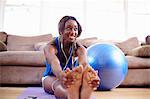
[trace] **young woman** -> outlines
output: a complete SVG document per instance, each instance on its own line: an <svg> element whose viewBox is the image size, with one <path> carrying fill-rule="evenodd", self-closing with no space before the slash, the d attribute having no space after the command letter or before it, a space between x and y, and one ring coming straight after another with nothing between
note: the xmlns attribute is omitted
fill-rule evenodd
<svg viewBox="0 0 150 99"><path fill-rule="evenodd" d="M76 38L80 36L82 29L79 23L74 16L64 16L60 21L58 25L58 29L59 31L60 37L54 38L54 40L48 44L47 45L44 50L44 52L46 59L46 69L43 76L42 81L43 87L46 93L47 92L53 94L57 97L55 98L64 99L90 99L92 92L96 89L100 82L100 80L98 76L96 71L91 67L89 65L87 61L87 55L86 50L80 43L76 41ZM78 58L78 62L79 66L75 66L74 64L75 58Z"/></svg>

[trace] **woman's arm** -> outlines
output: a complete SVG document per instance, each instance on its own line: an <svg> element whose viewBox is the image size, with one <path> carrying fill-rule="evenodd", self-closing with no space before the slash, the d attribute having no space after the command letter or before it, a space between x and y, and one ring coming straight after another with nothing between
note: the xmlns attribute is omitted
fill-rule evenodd
<svg viewBox="0 0 150 99"><path fill-rule="evenodd" d="M49 43L48 43L46 47L44 48L44 52L47 62L50 64L53 71L54 75L56 75L57 78L60 78L60 75L62 71L62 69L60 65L60 62L56 55L57 51L55 47Z"/></svg>
<svg viewBox="0 0 150 99"><path fill-rule="evenodd" d="M79 65L83 65L84 68L90 64L88 64L87 55L87 51L85 47L79 43L77 43L78 45L77 52Z"/></svg>

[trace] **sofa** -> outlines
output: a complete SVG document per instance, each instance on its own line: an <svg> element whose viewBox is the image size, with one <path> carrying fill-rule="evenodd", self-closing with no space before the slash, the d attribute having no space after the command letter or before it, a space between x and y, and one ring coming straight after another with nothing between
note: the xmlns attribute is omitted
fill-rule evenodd
<svg viewBox="0 0 150 99"><path fill-rule="evenodd" d="M50 41L51 41L53 37L52 34L47 34L35 36L26 36L12 35L8 33L4 32L0 32L0 84L1 86L14 85L41 85L41 81L42 75L45 69L45 59L43 51L44 46ZM113 41L108 41L96 38L97 37L93 37L89 38L79 39L77 40L87 48L92 45L96 43L105 43L107 42L115 44L116 46L120 48L125 55L126 58L128 62L128 71L127 75L125 79L120 85L119 87L128 87L132 86L141 87L150 87L150 45L145 42L141 42L136 38L138 37L132 37L127 39L123 41L117 41L111 40ZM146 53L145 50L141 52L141 49L146 46Z"/></svg>

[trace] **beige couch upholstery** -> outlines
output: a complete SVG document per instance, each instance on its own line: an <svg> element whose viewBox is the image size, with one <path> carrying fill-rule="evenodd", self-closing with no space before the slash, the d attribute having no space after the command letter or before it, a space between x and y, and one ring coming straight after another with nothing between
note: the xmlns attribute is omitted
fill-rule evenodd
<svg viewBox="0 0 150 99"><path fill-rule="evenodd" d="M0 81L1 85L6 84L41 84L41 82L42 74L45 68L45 59L43 51L44 46L50 41L52 40L52 36L51 34L43 35L28 37L12 35L10 35L4 32L0 32ZM128 40L118 42L114 41L108 41L100 40L96 38L90 38L80 39L79 42L81 42L84 46L88 47L93 44L97 43L110 42L116 44L125 54L128 61L128 73L125 80L122 82L120 86L145 86L150 87L150 57L142 58L144 57L132 56L132 55L128 53L133 49L141 46L137 38L133 36L133 38L126 39ZM6 48L5 49L5 50L2 49Z"/></svg>

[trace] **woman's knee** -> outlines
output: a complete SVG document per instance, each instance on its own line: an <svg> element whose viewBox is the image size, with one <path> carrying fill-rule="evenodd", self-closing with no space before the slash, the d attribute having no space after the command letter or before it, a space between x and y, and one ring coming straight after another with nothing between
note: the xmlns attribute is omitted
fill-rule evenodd
<svg viewBox="0 0 150 99"><path fill-rule="evenodd" d="M52 82L50 77L46 77L45 79L42 79L42 85L45 92L52 94L54 93L52 90L51 86L51 82Z"/></svg>
<svg viewBox="0 0 150 99"><path fill-rule="evenodd" d="M50 94L54 94L54 93L50 88L44 87L43 88L45 92Z"/></svg>

